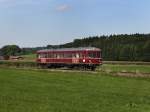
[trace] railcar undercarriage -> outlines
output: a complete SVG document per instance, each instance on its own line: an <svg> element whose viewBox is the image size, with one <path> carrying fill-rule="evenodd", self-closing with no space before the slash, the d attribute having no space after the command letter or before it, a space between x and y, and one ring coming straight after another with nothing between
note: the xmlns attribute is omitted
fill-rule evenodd
<svg viewBox="0 0 150 112"><path fill-rule="evenodd" d="M38 67L45 69L50 68L66 68L71 69L84 70L90 70L95 71L96 67L100 65L96 64L68 64L56 63L58 64L54 63L56 64L50 63L40 63L39 62Z"/></svg>

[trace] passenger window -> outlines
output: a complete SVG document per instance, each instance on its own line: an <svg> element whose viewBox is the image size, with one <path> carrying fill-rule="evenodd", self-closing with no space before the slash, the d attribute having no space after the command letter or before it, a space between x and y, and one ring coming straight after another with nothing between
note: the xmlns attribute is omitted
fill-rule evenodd
<svg viewBox="0 0 150 112"><path fill-rule="evenodd" d="M41 54L38 54L38 58L41 58Z"/></svg>
<svg viewBox="0 0 150 112"><path fill-rule="evenodd" d="M80 58L84 57L83 56L81 52L79 55L80 55Z"/></svg>
<svg viewBox="0 0 150 112"><path fill-rule="evenodd" d="M45 58L48 58L48 53L46 53L45 56Z"/></svg>
<svg viewBox="0 0 150 112"><path fill-rule="evenodd" d="M80 56L77 52L76 54L76 58L80 58Z"/></svg>
<svg viewBox="0 0 150 112"><path fill-rule="evenodd" d="M54 56L55 59L57 56L57 54L52 55Z"/></svg>
<svg viewBox="0 0 150 112"><path fill-rule="evenodd" d="M101 52L97 52L97 55L99 59L101 56Z"/></svg>
<svg viewBox="0 0 150 112"><path fill-rule="evenodd" d="M57 54L57 59L59 59L60 58L60 54Z"/></svg>
<svg viewBox="0 0 150 112"><path fill-rule="evenodd" d="M76 58L76 54L74 52L72 55L72 58Z"/></svg>
<svg viewBox="0 0 150 112"><path fill-rule="evenodd" d="M97 58L97 53L95 52L90 52L88 57L91 58Z"/></svg>
<svg viewBox="0 0 150 112"><path fill-rule="evenodd" d="M53 58L53 54L51 53L49 53L48 58Z"/></svg>

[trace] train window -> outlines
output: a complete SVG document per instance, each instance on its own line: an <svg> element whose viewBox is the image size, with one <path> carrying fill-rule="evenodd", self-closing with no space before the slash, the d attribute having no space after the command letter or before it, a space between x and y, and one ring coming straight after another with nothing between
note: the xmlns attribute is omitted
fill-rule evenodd
<svg viewBox="0 0 150 112"><path fill-rule="evenodd" d="M48 58L55 58L59 59L68 58L82 58L83 57L82 53L58 53L52 54L54 53L48 53L46 56ZM43 54L42 53L41 57L46 57L44 56L43 55Z"/></svg>
<svg viewBox="0 0 150 112"><path fill-rule="evenodd" d="M38 54L38 58L41 58L41 54Z"/></svg>
<svg viewBox="0 0 150 112"><path fill-rule="evenodd" d="M99 52L99 58L103 57L102 56L102 52Z"/></svg>
<svg viewBox="0 0 150 112"><path fill-rule="evenodd" d="M41 54L41 58L44 58L44 54Z"/></svg>
<svg viewBox="0 0 150 112"><path fill-rule="evenodd" d="M65 55L64 53L64 58L72 58L72 54L70 53L66 53Z"/></svg>
<svg viewBox="0 0 150 112"><path fill-rule="evenodd" d="M56 58L59 59L60 57L60 55L58 54L56 54Z"/></svg>
<svg viewBox="0 0 150 112"><path fill-rule="evenodd" d="M64 54L62 53L59 54L59 55L61 59L64 58Z"/></svg>
<svg viewBox="0 0 150 112"><path fill-rule="evenodd" d="M46 58L46 54L39 54L38 57L41 58Z"/></svg>
<svg viewBox="0 0 150 112"><path fill-rule="evenodd" d="M55 56L51 53L48 53L48 58L53 58Z"/></svg>
<svg viewBox="0 0 150 112"><path fill-rule="evenodd" d="M76 58L80 58L80 57L79 53L76 53Z"/></svg>
<svg viewBox="0 0 150 112"><path fill-rule="evenodd" d="M97 52L97 57L100 58L101 57L101 53L99 52Z"/></svg>
<svg viewBox="0 0 150 112"><path fill-rule="evenodd" d="M67 56L64 52L64 58L67 58Z"/></svg>
<svg viewBox="0 0 150 112"><path fill-rule="evenodd" d="M97 58L97 53L95 52L90 52L88 55L89 58Z"/></svg>
<svg viewBox="0 0 150 112"><path fill-rule="evenodd" d="M43 54L44 56L44 58L47 58L47 53Z"/></svg>
<svg viewBox="0 0 150 112"><path fill-rule="evenodd" d="M78 53L72 53L72 58L80 58L80 54Z"/></svg>
<svg viewBox="0 0 150 112"><path fill-rule="evenodd" d="M72 58L82 58L82 53L72 53Z"/></svg>
<svg viewBox="0 0 150 112"><path fill-rule="evenodd" d="M81 59L83 57L82 53L80 53L79 56Z"/></svg>
<svg viewBox="0 0 150 112"><path fill-rule="evenodd" d="M40 54L40 58L43 58L43 54Z"/></svg>
<svg viewBox="0 0 150 112"><path fill-rule="evenodd" d="M74 53L72 53L72 58L76 58L76 54Z"/></svg>
<svg viewBox="0 0 150 112"><path fill-rule="evenodd" d="M46 53L45 56L45 58L48 58L48 53Z"/></svg>
<svg viewBox="0 0 150 112"><path fill-rule="evenodd" d="M56 53L58 54L54 54L54 58L61 59L65 58L64 57L64 54L62 53Z"/></svg>
<svg viewBox="0 0 150 112"><path fill-rule="evenodd" d="M56 58L57 58L57 54L53 54L53 57Z"/></svg>

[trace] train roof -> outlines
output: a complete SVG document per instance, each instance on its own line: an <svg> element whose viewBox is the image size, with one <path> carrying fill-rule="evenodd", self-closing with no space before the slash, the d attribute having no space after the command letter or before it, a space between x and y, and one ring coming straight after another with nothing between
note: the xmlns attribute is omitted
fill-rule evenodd
<svg viewBox="0 0 150 112"><path fill-rule="evenodd" d="M52 49L46 49L37 51L38 53L42 52L46 52L59 51L100 51L100 49L95 47L81 47L77 48L66 48Z"/></svg>

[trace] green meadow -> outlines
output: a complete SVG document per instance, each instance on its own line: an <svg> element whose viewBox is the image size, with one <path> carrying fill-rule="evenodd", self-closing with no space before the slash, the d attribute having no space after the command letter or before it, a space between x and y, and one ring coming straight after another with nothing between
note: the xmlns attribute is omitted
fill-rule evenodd
<svg viewBox="0 0 150 112"><path fill-rule="evenodd" d="M76 71L72 72L64 71L57 71L35 70L28 70L8 68L0 68L0 112L150 112L150 78L138 78L120 77L110 76L109 73L101 72L94 72L96 73L88 72L82 72Z"/></svg>

